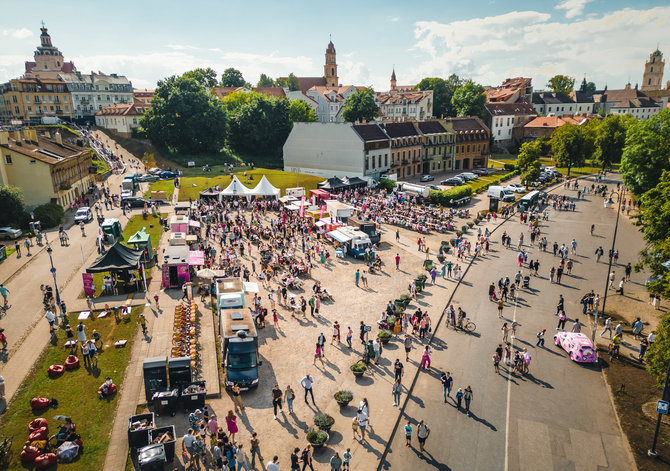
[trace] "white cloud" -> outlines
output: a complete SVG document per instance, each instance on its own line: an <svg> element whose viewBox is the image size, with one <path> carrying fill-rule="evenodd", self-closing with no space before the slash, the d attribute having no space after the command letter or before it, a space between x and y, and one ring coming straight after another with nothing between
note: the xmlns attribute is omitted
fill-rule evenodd
<svg viewBox="0 0 670 471"><path fill-rule="evenodd" d="M388 17L388 21L393 22L397 22L401 19L398 17Z"/></svg>
<svg viewBox="0 0 670 471"><path fill-rule="evenodd" d="M16 39L25 39L33 36L33 32L26 28L22 28L18 29L5 29L1 32L3 36L10 36Z"/></svg>
<svg viewBox="0 0 670 471"><path fill-rule="evenodd" d="M642 10L624 9L595 17L568 22L550 21L551 15L534 11L512 12L497 16L460 21L445 24L432 21L416 22L415 27L415 43L411 51L418 54L412 82L427 76L447 76L452 73L472 78L481 83L495 85L506 78L520 75L532 77L535 90L543 88L548 78L557 73L570 75L580 80L584 74L599 86L621 87L630 79L633 84L641 79L645 60L656 45L657 38L666 36L670 26L670 6Z"/></svg>
<svg viewBox="0 0 670 471"><path fill-rule="evenodd" d="M583 13L584 8L586 4L591 2L594 0L564 0L555 6L556 9L565 10L565 15L567 19L573 18L579 16Z"/></svg>

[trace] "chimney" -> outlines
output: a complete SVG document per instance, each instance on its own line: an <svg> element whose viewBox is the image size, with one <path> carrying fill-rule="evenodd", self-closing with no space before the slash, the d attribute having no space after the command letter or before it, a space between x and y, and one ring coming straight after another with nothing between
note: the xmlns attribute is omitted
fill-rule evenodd
<svg viewBox="0 0 670 471"><path fill-rule="evenodd" d="M11 132L11 138L19 145L21 145L22 141L21 131L20 130L16 130Z"/></svg>
<svg viewBox="0 0 670 471"><path fill-rule="evenodd" d="M37 144L38 142L37 133L35 129L30 129L29 131L30 135L30 139L33 143Z"/></svg>
<svg viewBox="0 0 670 471"><path fill-rule="evenodd" d="M625 90L629 90L631 89L631 85L629 81L625 86Z"/></svg>
<svg viewBox="0 0 670 471"><path fill-rule="evenodd" d="M30 130L26 128L26 129L23 130L23 139L26 141L30 141Z"/></svg>
<svg viewBox="0 0 670 471"><path fill-rule="evenodd" d="M56 132L55 137L56 142L60 145L63 145L62 137L60 133L61 132Z"/></svg>
<svg viewBox="0 0 670 471"><path fill-rule="evenodd" d="M8 144L9 132L7 131L0 131L0 145L6 145Z"/></svg>

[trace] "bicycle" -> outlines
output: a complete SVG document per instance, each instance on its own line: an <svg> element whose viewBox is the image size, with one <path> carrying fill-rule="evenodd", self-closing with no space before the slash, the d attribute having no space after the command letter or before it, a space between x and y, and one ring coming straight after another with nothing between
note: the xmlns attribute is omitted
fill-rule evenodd
<svg viewBox="0 0 670 471"><path fill-rule="evenodd" d="M468 318L467 317L463 326L463 330L465 330L469 332L474 332L476 329L476 324L473 322Z"/></svg>

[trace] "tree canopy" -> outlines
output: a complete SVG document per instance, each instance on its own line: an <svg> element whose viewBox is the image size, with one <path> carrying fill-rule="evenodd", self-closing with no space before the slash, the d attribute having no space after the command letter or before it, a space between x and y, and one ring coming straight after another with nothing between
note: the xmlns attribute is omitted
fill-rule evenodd
<svg viewBox="0 0 670 471"><path fill-rule="evenodd" d="M537 140L536 141L523 143L520 149L517 160L517 166L522 169L521 180L524 185L529 185L537 181L540 175L540 158L542 155L542 143Z"/></svg>
<svg viewBox="0 0 670 471"><path fill-rule="evenodd" d="M152 105L140 120L140 124L153 144L160 147L183 152L198 153L219 151L225 144L227 125L227 115L222 103L205 89L193 75L179 77L175 76L159 81L153 98Z"/></svg>
<svg viewBox="0 0 670 471"><path fill-rule="evenodd" d="M311 106L306 102L302 100L294 100L289 103L289 118L291 122L315 122L317 119L316 114L312 106Z"/></svg>
<svg viewBox="0 0 670 471"><path fill-rule="evenodd" d="M257 87L274 87L276 84L274 80L270 77L263 73L261 73L259 80L257 83Z"/></svg>
<svg viewBox="0 0 670 471"><path fill-rule="evenodd" d="M246 83L243 76L241 71L231 67L232 68L228 68L223 72L221 80L221 87L243 87Z"/></svg>
<svg viewBox="0 0 670 471"><path fill-rule="evenodd" d="M655 340L649 347L645 360L649 372L657 378L658 386L662 387L664 382L670 356L670 314L665 314L656 329L657 334Z"/></svg>
<svg viewBox="0 0 670 471"><path fill-rule="evenodd" d="M439 117L442 116L456 116L451 100L456 89L463 85L463 81L455 74L451 74L446 80L441 78L423 78L416 87L417 90L433 90L433 116Z"/></svg>
<svg viewBox="0 0 670 471"><path fill-rule="evenodd" d="M283 79L277 79L277 86L288 87L290 91L295 91L300 90L299 83L297 77L291 72L288 77Z"/></svg>
<svg viewBox="0 0 670 471"><path fill-rule="evenodd" d="M611 115L600 121L595 137L593 157L595 163L599 165L602 169L610 168L613 164L621 161L623 150L625 144L626 132L630 119L620 115Z"/></svg>
<svg viewBox="0 0 670 471"><path fill-rule="evenodd" d="M477 116L483 119L486 117L486 111L484 105L486 101L486 96L484 93L484 88L480 85L475 83L470 79L464 84L455 90L451 99L453 110L457 116Z"/></svg>
<svg viewBox="0 0 670 471"><path fill-rule="evenodd" d="M0 185L0 208L3 208L0 212L0 226L16 226L21 223L25 213L23 193L20 187L5 185Z"/></svg>
<svg viewBox="0 0 670 471"><path fill-rule="evenodd" d="M584 78L581 84L579 91L584 92L595 92L596 90L596 86L594 82L587 82L585 78Z"/></svg>
<svg viewBox="0 0 670 471"><path fill-rule="evenodd" d="M375 101L375 91L371 88L367 88L364 90L358 90L350 95L345 101L342 115L345 121L349 122L364 121L370 121L374 119L378 116L379 108Z"/></svg>
<svg viewBox="0 0 670 471"><path fill-rule="evenodd" d="M550 78L546 86L554 92L560 92L566 94L570 93L574 87L575 79L571 77L564 75L559 75L554 76Z"/></svg>
<svg viewBox="0 0 670 471"><path fill-rule="evenodd" d="M635 121L628 127L621 162L620 170L624 182L633 193L640 195L644 193L657 185L664 170L670 170L670 110L663 110L645 121Z"/></svg>
<svg viewBox="0 0 670 471"><path fill-rule="evenodd" d="M586 151L587 143L580 126L569 124L564 124L553 131L550 141L553 154L558 166L568 168L568 177L572 167L579 167L584 165L586 158Z"/></svg>
<svg viewBox="0 0 670 471"><path fill-rule="evenodd" d="M217 73L212 68L208 67L209 68L198 68L183 74L182 77L195 79L194 80L198 83L203 86L209 88L216 87L218 83L217 78Z"/></svg>

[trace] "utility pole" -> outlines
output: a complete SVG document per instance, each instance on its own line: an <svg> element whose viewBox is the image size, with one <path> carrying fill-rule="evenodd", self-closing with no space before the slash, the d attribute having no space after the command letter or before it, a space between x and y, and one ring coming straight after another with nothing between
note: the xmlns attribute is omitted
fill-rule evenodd
<svg viewBox="0 0 670 471"><path fill-rule="evenodd" d="M648 456L653 457L657 457L656 446L661 423L663 414L658 412L657 424L656 424L654 436L652 446L648 451ZM670 376L670 360L668 363L668 369L666 375L662 396L662 400L666 400L667 393Z"/></svg>

